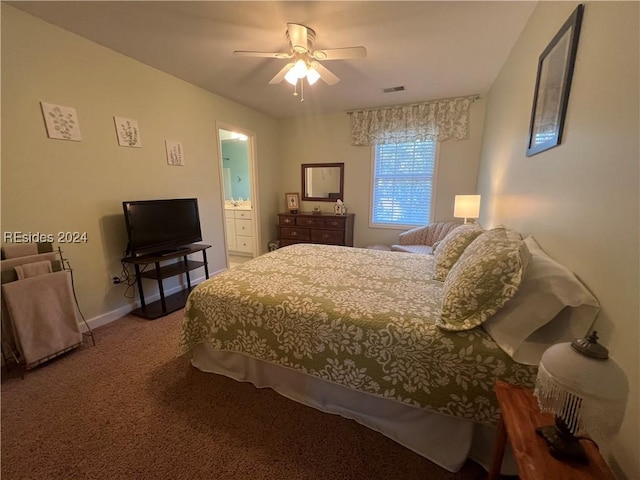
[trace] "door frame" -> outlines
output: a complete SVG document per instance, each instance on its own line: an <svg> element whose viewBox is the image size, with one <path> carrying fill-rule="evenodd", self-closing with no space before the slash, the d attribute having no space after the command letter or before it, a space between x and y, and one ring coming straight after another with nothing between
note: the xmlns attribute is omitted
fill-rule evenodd
<svg viewBox="0 0 640 480"><path fill-rule="evenodd" d="M254 132L239 126L220 121L216 121L216 133L218 157L217 162L217 168L220 185L220 194L223 223L223 233L226 262L227 269L229 266L229 252L227 242L227 237L225 215L225 208L224 177L221 146L220 130L239 133L247 136L248 148L248 156L250 177L250 185L252 208L252 238L253 242L252 249L254 257L259 256L260 252L261 239L259 206L258 173L256 155L257 150L256 145L257 140Z"/></svg>

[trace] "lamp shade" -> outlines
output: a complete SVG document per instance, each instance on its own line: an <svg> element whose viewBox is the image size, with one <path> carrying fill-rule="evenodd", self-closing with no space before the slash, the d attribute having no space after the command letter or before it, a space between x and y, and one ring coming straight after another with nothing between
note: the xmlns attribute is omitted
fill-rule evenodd
<svg viewBox="0 0 640 480"><path fill-rule="evenodd" d="M292 85L296 85L298 81L298 77L297 72L294 68L291 68L286 74L284 78L285 78L286 81Z"/></svg>
<svg viewBox="0 0 640 480"><path fill-rule="evenodd" d="M298 78L303 78L306 76L307 72L307 66L305 61L301 59L298 59L295 63L293 68L292 69Z"/></svg>
<svg viewBox="0 0 640 480"><path fill-rule="evenodd" d="M552 346L545 351L540 361L534 394L538 399L541 411L555 414L557 418L563 420L570 432L575 435L582 435L588 431L592 436L609 436L616 433L620 427L624 416L628 393L628 383L624 372L612 358L594 358L579 352L572 343L561 343Z"/></svg>
<svg viewBox="0 0 640 480"><path fill-rule="evenodd" d="M455 195L454 213L454 217L459 218L479 218L480 203L481 195Z"/></svg>
<svg viewBox="0 0 640 480"><path fill-rule="evenodd" d="M320 80L320 75L316 69L314 68L309 68L307 72L307 80L310 85L313 85L319 78Z"/></svg>

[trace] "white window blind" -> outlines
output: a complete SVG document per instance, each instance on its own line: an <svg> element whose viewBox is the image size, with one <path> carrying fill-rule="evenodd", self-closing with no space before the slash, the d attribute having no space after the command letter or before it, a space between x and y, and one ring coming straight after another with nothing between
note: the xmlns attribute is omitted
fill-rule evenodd
<svg viewBox="0 0 640 480"><path fill-rule="evenodd" d="M436 158L436 141L421 141L408 143L375 145L372 197L372 225L404 226L425 225L430 223Z"/></svg>

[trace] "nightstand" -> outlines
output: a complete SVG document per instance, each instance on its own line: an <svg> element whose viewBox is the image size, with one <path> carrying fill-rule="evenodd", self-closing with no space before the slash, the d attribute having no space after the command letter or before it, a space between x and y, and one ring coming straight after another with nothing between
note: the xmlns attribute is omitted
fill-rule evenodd
<svg viewBox="0 0 640 480"><path fill-rule="evenodd" d="M589 460L588 464L567 463L556 459L549 453L547 445L543 438L538 435L535 430L539 426L550 425L554 423L553 415L540 413L536 399L531 390L518 387L498 380L495 384L495 390L501 412L501 417L499 422L494 453L488 479L498 480L507 440L509 439L518 467L520 480L551 480L555 479L570 480L576 479L615 480L614 476L600 454L596 445L590 440L581 440Z"/></svg>

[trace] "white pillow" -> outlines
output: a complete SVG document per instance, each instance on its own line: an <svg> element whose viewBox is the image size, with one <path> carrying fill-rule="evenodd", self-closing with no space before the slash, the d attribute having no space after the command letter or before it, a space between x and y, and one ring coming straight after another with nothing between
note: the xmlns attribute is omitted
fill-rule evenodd
<svg viewBox="0 0 640 480"><path fill-rule="evenodd" d="M502 349L517 362L530 365L537 365L544 351L554 343L567 342L586 336L592 325L600 309L598 301L575 276L571 271L548 256L541 249L533 237L529 236L524 241L532 254L522 282L515 296L482 325Z"/></svg>

